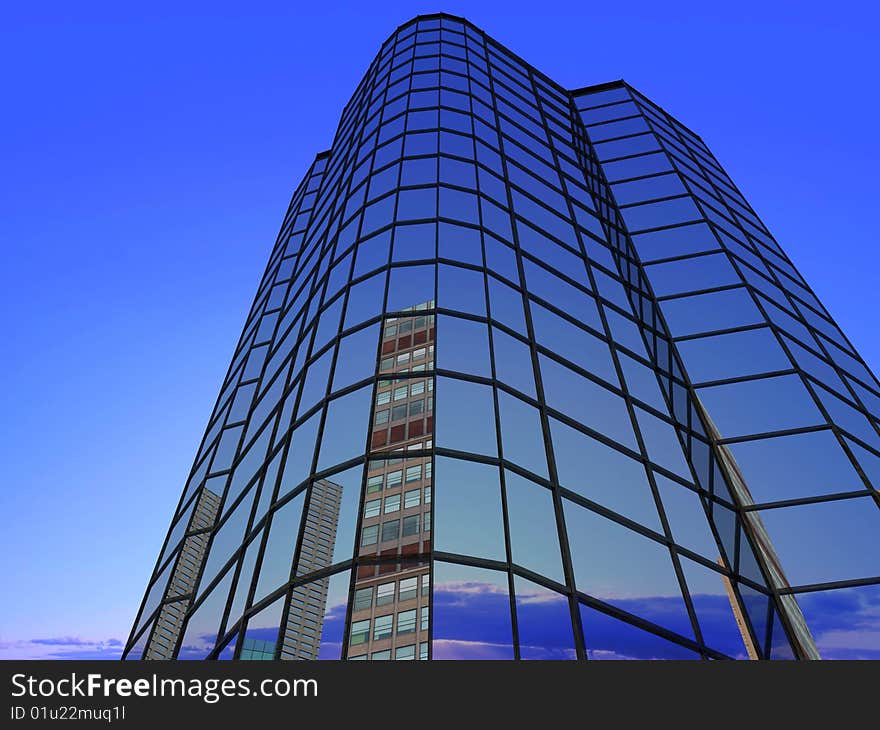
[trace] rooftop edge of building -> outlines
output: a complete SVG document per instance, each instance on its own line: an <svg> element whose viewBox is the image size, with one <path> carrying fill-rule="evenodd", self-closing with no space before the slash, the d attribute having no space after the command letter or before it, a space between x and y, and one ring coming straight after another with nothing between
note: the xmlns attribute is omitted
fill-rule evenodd
<svg viewBox="0 0 880 730"><path fill-rule="evenodd" d="M614 88L625 88L655 108L696 138L705 144L701 136L622 78L610 81L569 89L560 84L478 26L466 18L443 12L418 14L398 25L379 45L379 50L358 85L364 83L369 74L369 70L381 55L383 49L401 33L420 22L445 20L461 24L494 44L515 60L527 68L545 83L570 99L585 93L596 92ZM333 146L316 154L312 164L331 155ZM342 115L344 116L354 99L354 94L343 107Z"/></svg>
<svg viewBox="0 0 880 730"><path fill-rule="evenodd" d="M702 137L658 104L623 79L618 79L571 89L567 89L537 68L531 63L514 52L483 29L464 17L442 12L437 13L419 14L400 24L380 45L380 49L404 30L422 21L435 20L446 20L460 23L494 42L513 58L527 67L536 74L546 83L550 84L560 92L572 97L589 92L594 92L614 88L625 88L637 94L703 143Z"/></svg>

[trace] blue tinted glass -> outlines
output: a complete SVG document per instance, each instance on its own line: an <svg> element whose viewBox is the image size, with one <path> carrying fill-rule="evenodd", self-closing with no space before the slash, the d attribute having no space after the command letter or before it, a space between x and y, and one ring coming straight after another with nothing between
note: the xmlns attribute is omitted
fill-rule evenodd
<svg viewBox="0 0 880 730"><path fill-rule="evenodd" d="M295 545L298 537L305 493L302 492L273 513L269 533L260 567L253 603L257 603L268 594L284 585L290 578Z"/></svg>
<svg viewBox="0 0 880 730"><path fill-rule="evenodd" d="M471 163L443 156L440 159L440 181L461 187L476 188L476 177L475 166Z"/></svg>
<svg viewBox="0 0 880 730"><path fill-rule="evenodd" d="M241 645L240 659L245 661L262 660L273 660L275 655L284 601L283 596L253 616L248 620L247 627Z"/></svg>
<svg viewBox="0 0 880 730"><path fill-rule="evenodd" d="M439 278L438 289L438 306L444 308L486 317L486 305L484 275L480 272L444 264L440 264L438 274Z"/></svg>
<svg viewBox="0 0 880 730"><path fill-rule="evenodd" d="M612 103L631 99L629 92L626 88L620 87L585 94L577 97L576 102L578 110Z"/></svg>
<svg viewBox="0 0 880 730"><path fill-rule="evenodd" d="M381 313L384 295L386 274L382 272L352 286L349 291L345 320L343 327L347 329L371 318ZM386 257L382 262L383 266L387 261L387 251Z"/></svg>
<svg viewBox="0 0 880 730"><path fill-rule="evenodd" d="M242 387L237 389L228 417L228 422L232 423L244 420L250 407L257 386L256 382Z"/></svg>
<svg viewBox="0 0 880 730"><path fill-rule="evenodd" d="M408 190L401 190L398 195L399 199L397 214L397 220L409 220L434 218L437 214L437 187ZM365 212L365 228L367 217ZM390 214L386 220L391 219Z"/></svg>
<svg viewBox="0 0 880 730"><path fill-rule="evenodd" d="M645 152L653 152L661 148L654 134L641 134L634 137L630 137L612 142L602 142L595 146L596 156L601 160L610 160L619 157L627 157L631 155L639 155Z"/></svg>
<svg viewBox="0 0 880 730"><path fill-rule="evenodd" d="M363 454L366 446L366 436L372 398L372 386L365 386L354 392L333 400L327 405L327 414L318 458L317 469L322 470Z"/></svg>
<svg viewBox="0 0 880 730"><path fill-rule="evenodd" d="M514 579L514 588L516 599L517 629L521 659L532 660L576 660L576 651L574 647L574 636L568 599L563 595L556 593L516 575Z"/></svg>
<svg viewBox="0 0 880 730"><path fill-rule="evenodd" d="M393 218L395 199L393 194L367 206L364 210L361 232L366 235L386 226Z"/></svg>
<svg viewBox="0 0 880 730"><path fill-rule="evenodd" d="M499 560L504 560L505 553L500 480L498 468L483 464L438 456L435 460L433 501L434 505L434 548L441 551Z"/></svg>
<svg viewBox="0 0 880 730"><path fill-rule="evenodd" d="M668 300L662 303L661 309L671 333L675 337L763 323L763 318L747 291L743 288L729 290Z"/></svg>
<svg viewBox="0 0 880 730"><path fill-rule="evenodd" d="M700 659L699 655L691 650L581 604L580 608L584 637L588 658L592 660L689 660Z"/></svg>
<svg viewBox="0 0 880 730"><path fill-rule="evenodd" d="M476 375L488 378L492 376L489 355L488 329L485 324L447 315L438 315L437 320L437 334L438 338L437 363L438 368Z"/></svg>
<svg viewBox="0 0 880 730"><path fill-rule="evenodd" d="M341 340L336 361L332 391L336 391L342 389L374 374L379 332L378 325L373 325L347 336Z"/></svg>
<svg viewBox="0 0 880 730"><path fill-rule="evenodd" d="M740 276L730 263L726 254L719 253L651 265L647 267L647 275L656 296L670 295L737 284L741 282Z"/></svg>
<svg viewBox="0 0 880 730"><path fill-rule="evenodd" d="M505 481L512 559L514 563L545 576L560 583L564 582L556 519L552 495L550 491L506 469Z"/></svg>
<svg viewBox="0 0 880 730"><path fill-rule="evenodd" d="M320 410L302 424L293 432L279 491L279 499L303 482L308 476L311 470L315 449L316 436L321 415Z"/></svg>
<svg viewBox="0 0 880 730"><path fill-rule="evenodd" d="M215 645L221 619L226 607L233 574L230 570L219 584L189 618L186 631L183 637L177 658L181 660L200 660L205 659L207 655Z"/></svg>
<svg viewBox="0 0 880 730"><path fill-rule="evenodd" d="M668 549L662 545L591 511L565 500L564 508L575 578L578 590L689 638L693 638L693 632Z"/></svg>
<svg viewBox="0 0 880 730"><path fill-rule="evenodd" d="M748 659L742 634L736 620L736 613L722 575L686 558L681 557L682 568L705 644L714 649L736 659Z"/></svg>
<svg viewBox="0 0 880 730"><path fill-rule="evenodd" d="M728 446L755 501L761 503L863 489L863 484L831 431L819 431L737 443Z"/></svg>
<svg viewBox="0 0 880 730"><path fill-rule="evenodd" d="M211 468L212 473L229 469L231 465L242 433L243 427L239 427L231 428L224 430L221 435Z"/></svg>
<svg viewBox="0 0 880 730"><path fill-rule="evenodd" d="M329 373L333 352L328 349L324 354L310 364L306 372L299 405L299 412L304 414L320 401L326 397Z"/></svg>
<svg viewBox="0 0 880 730"><path fill-rule="evenodd" d="M677 346L692 382L704 382L739 377L788 369L793 367L769 327L741 332L683 341Z"/></svg>
<svg viewBox="0 0 880 730"><path fill-rule="evenodd" d="M516 255L513 249L491 236L486 236L485 239L487 268L492 272L507 279L517 285L520 280L517 264ZM490 277L490 287L492 280Z"/></svg>
<svg viewBox="0 0 880 730"><path fill-rule="evenodd" d="M580 290L529 260L525 260L524 264L527 286L529 292L545 300L554 306L593 328L601 331L602 327L596 303L592 296Z"/></svg>
<svg viewBox="0 0 880 730"><path fill-rule="evenodd" d="M491 317L495 320L522 334L526 333L525 319L522 298L522 294L517 290L490 276L489 283Z"/></svg>
<svg viewBox="0 0 880 730"><path fill-rule="evenodd" d="M345 623L350 581L350 571L343 571L321 581L317 587L322 588L322 582L327 584L327 596L324 613L322 620L322 628L317 659L322 660L340 660L345 627Z"/></svg>
<svg viewBox="0 0 880 730"><path fill-rule="evenodd" d="M210 584L241 544L245 535L253 501L254 489L234 508L229 516L220 526L214 535L201 579L200 590L208 588Z"/></svg>
<svg viewBox="0 0 880 730"><path fill-rule="evenodd" d="M392 312L401 311L435 299L434 292L434 266L430 265L395 267L391 271L386 312Z"/></svg>
<svg viewBox="0 0 880 730"><path fill-rule="evenodd" d="M792 375L741 382L698 389L699 396L706 406L722 436L731 437L824 424L824 419L816 407L798 376Z"/></svg>
<svg viewBox="0 0 880 730"><path fill-rule="evenodd" d="M433 183L437 181L437 157L426 158L410 159L404 160L402 167L401 186L413 186ZM432 126L436 126L436 112L419 112L419 114L423 114L434 117L434 121Z"/></svg>
<svg viewBox="0 0 880 730"><path fill-rule="evenodd" d="M439 198L439 213L440 217L473 224L479 224L479 214L477 198L476 194L448 188L441 186Z"/></svg>
<svg viewBox="0 0 880 730"><path fill-rule="evenodd" d="M611 181L627 179L671 170L672 166L666 154L659 152L607 163L602 166L607 179Z"/></svg>
<svg viewBox="0 0 880 730"><path fill-rule="evenodd" d="M393 261L399 261L433 259L436 253L435 244L436 227L434 223L419 224L403 226L397 226L394 231L393 246Z"/></svg>
<svg viewBox="0 0 880 730"><path fill-rule="evenodd" d="M844 440L852 451L868 480L875 490L880 491L880 457L849 439L845 438Z"/></svg>
<svg viewBox="0 0 880 730"><path fill-rule="evenodd" d="M550 419L550 424L557 469L561 485L605 507L657 531L661 531L660 521L644 468L640 463L554 419Z"/></svg>
<svg viewBox="0 0 880 730"><path fill-rule="evenodd" d="M444 222L440 222L439 227L439 257L473 264L481 266L483 261L480 231L476 229L456 225Z"/></svg>
<svg viewBox="0 0 880 730"><path fill-rule="evenodd" d="M834 590L804 593L798 596L797 600L823 659L880 659L880 647L874 642L880 629L880 585L870 585Z"/></svg>
<svg viewBox="0 0 880 730"><path fill-rule="evenodd" d="M710 523L700 498L697 493L655 472L655 479L673 540L678 544L714 561L719 557L718 548L711 530Z"/></svg>
<svg viewBox="0 0 880 730"><path fill-rule="evenodd" d="M575 419L581 423L633 449L637 448L630 417L622 397L549 358L540 355L539 360L547 405Z"/></svg>
<svg viewBox="0 0 880 730"><path fill-rule="evenodd" d="M669 470L685 479L690 480L691 476L689 465L686 459L675 429L672 425L637 407L635 410L639 426L649 459L656 464Z"/></svg>
<svg viewBox="0 0 880 730"><path fill-rule="evenodd" d="M445 377L438 377L436 388L436 440L438 446L457 450L489 455L497 455L497 443L493 415L494 407L491 387ZM473 414L483 414L478 419Z"/></svg>
<svg viewBox="0 0 880 730"><path fill-rule="evenodd" d="M590 127L589 132L591 139L596 142L634 134L638 134L650 131L648 124L643 118L634 117L623 120L608 122Z"/></svg>
<svg viewBox="0 0 880 730"><path fill-rule="evenodd" d="M628 391L633 398L640 400L662 412L666 407L666 402L661 391L657 380L657 376L654 370L626 355L619 353L619 359Z"/></svg>
<svg viewBox="0 0 880 730"><path fill-rule="evenodd" d="M263 531L260 531L249 545L243 559L227 621L225 631L229 631L242 616L251 586L257 556L262 544Z"/></svg>
<svg viewBox="0 0 880 730"><path fill-rule="evenodd" d="M682 256L718 249L719 245L710 228L704 223L696 223L677 227L634 235L632 239L641 259L645 261Z"/></svg>
<svg viewBox="0 0 880 730"><path fill-rule="evenodd" d="M627 348L645 359L649 358L640 329L633 321L606 307L606 315L612 341L620 348Z"/></svg>
<svg viewBox="0 0 880 730"><path fill-rule="evenodd" d="M623 205L678 195L686 194L687 190L676 173L671 173L613 185L611 190L618 205Z"/></svg>
<svg viewBox="0 0 880 730"><path fill-rule="evenodd" d="M536 337L538 343L614 385L619 384L608 344L572 323L536 304L530 304Z"/></svg>
<svg viewBox="0 0 880 730"><path fill-rule="evenodd" d="M878 437L877 428L865 415L857 411L850 405L822 388L815 388L815 392L828 412L831 419L836 425L854 435L876 449L880 449L880 437Z"/></svg>
<svg viewBox="0 0 880 730"><path fill-rule="evenodd" d="M792 586L870 577L880 575L880 556L875 548L876 536L880 530L880 511L871 497L851 499L767 510L762 510L760 514L782 563L786 575Z"/></svg>
<svg viewBox="0 0 880 730"><path fill-rule="evenodd" d="M432 604L433 636L432 655L434 659L512 659L514 655L512 635L509 593L507 575L501 572L447 563L437 561L434 566Z"/></svg>
<svg viewBox="0 0 880 730"><path fill-rule="evenodd" d="M494 357L496 376L498 380L530 396L535 398L535 383L530 348L525 344L495 327L492 334Z"/></svg>
<svg viewBox="0 0 880 730"><path fill-rule="evenodd" d="M502 444L505 459L521 466L545 479L549 477L542 428L538 410L520 399L505 392L499 392L498 398Z"/></svg>
<svg viewBox="0 0 880 730"><path fill-rule="evenodd" d="M314 561L308 566L302 564L298 566L297 574L303 574L307 567L314 570L349 559L353 553L363 477L363 467L359 465L340 473L334 474L316 482L312 488L312 509L321 509L316 514L322 518L326 515L334 515L334 510L330 505L338 504L338 515L335 520L336 528L333 536L324 547L327 548L328 554L325 559Z"/></svg>

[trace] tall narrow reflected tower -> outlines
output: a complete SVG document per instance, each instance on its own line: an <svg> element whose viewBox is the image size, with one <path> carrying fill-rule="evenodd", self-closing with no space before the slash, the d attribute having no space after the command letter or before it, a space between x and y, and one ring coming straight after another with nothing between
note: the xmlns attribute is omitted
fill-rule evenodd
<svg viewBox="0 0 880 730"><path fill-rule="evenodd" d="M386 41L345 108L331 149L318 155L292 199L126 647L129 659L388 659L823 658L867 656L871 649L864 631L880 602L880 561L873 540L880 531L880 384L699 137L623 81L567 91L461 18L422 16L403 25Z"/></svg>

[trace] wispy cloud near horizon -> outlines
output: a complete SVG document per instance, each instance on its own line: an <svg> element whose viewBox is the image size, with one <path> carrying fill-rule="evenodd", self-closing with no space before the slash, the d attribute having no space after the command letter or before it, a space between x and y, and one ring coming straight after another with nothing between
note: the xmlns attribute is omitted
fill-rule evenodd
<svg viewBox="0 0 880 730"><path fill-rule="evenodd" d="M124 644L120 639L113 638L105 639L93 639L74 636L55 637L9 640L0 640L0 659L37 660L116 660L120 658Z"/></svg>

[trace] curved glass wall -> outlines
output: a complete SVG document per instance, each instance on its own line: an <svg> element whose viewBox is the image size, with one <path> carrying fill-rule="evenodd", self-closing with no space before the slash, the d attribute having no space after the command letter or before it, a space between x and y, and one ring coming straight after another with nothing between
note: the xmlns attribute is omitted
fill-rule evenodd
<svg viewBox="0 0 880 730"><path fill-rule="evenodd" d="M843 638L834 630L872 614L880 568L867 543L880 516L870 478L880 478L877 382L699 139L623 82L568 93L462 19L428 15L401 26L384 45L345 109L331 149L319 155L294 195L127 645L129 659L643 659L808 658L861 655L859 635Z"/></svg>

